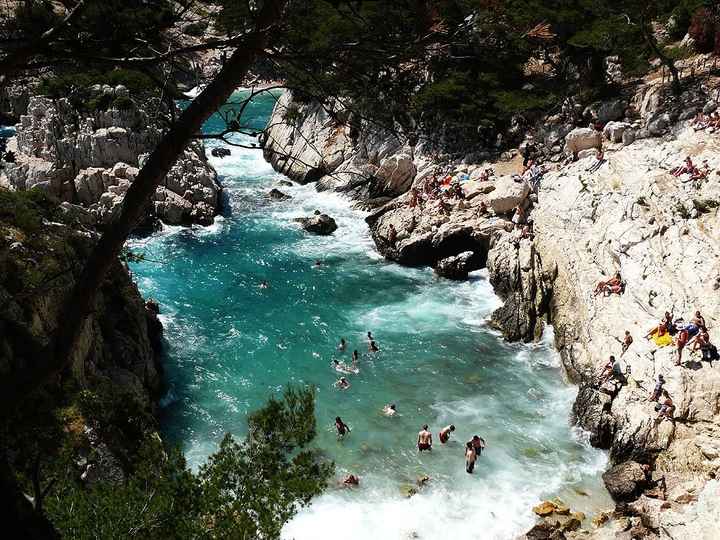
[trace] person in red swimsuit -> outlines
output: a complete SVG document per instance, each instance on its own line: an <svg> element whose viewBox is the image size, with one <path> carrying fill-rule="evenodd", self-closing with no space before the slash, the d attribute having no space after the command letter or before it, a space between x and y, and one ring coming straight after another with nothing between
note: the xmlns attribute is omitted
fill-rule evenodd
<svg viewBox="0 0 720 540"><path fill-rule="evenodd" d="M444 427L439 433L439 439L442 444L444 444L448 442L450 435L451 432L455 431L455 426L451 424L451 425Z"/></svg>
<svg viewBox="0 0 720 540"><path fill-rule="evenodd" d="M426 423L418 434L417 445L419 451L431 451L432 443L432 434L428 430L428 426Z"/></svg>

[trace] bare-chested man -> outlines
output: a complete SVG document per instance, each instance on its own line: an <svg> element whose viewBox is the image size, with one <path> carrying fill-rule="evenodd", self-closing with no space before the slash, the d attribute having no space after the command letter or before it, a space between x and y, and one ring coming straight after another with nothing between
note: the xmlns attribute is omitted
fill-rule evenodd
<svg viewBox="0 0 720 540"><path fill-rule="evenodd" d="M439 439L442 444L444 444L448 442L450 435L451 432L455 431L455 426L451 424L451 425L445 427L440 430L439 435Z"/></svg>
<svg viewBox="0 0 720 540"><path fill-rule="evenodd" d="M426 451L431 451L432 443L432 434L428 430L428 426L426 423L418 434L417 444L419 452Z"/></svg>

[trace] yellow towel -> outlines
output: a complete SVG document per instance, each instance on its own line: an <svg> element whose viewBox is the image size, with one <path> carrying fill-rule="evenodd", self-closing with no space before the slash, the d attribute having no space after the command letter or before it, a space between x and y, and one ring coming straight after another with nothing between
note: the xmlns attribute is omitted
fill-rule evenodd
<svg viewBox="0 0 720 540"><path fill-rule="evenodd" d="M653 341L655 342L657 346L662 347L667 346L672 344L672 338L669 333L666 333L661 336L654 335L653 337Z"/></svg>

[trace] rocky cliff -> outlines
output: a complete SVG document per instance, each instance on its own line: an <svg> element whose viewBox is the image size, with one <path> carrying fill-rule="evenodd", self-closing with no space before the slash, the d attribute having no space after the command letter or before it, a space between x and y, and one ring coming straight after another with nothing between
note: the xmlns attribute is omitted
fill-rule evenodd
<svg viewBox="0 0 720 540"><path fill-rule="evenodd" d="M135 177L145 155L154 149L162 134L162 120L158 113L164 107L157 101L136 102L122 86L98 86L91 90L97 101L108 101L108 108L89 111L81 110L65 98L56 100L35 96L29 99L27 113L20 116L15 138L9 142L8 149L14 152L14 163L5 164L5 186L22 190L34 188L41 189L63 200L88 208L99 224L108 222L120 204L128 187ZM162 185L157 189L149 216L172 224L211 223L219 208L221 190L215 171L208 162L201 143L189 147L167 175Z"/></svg>
<svg viewBox="0 0 720 540"><path fill-rule="evenodd" d="M152 417L162 386L161 346L162 326L158 319L156 306L143 300L126 267L119 260L111 268L97 298L94 309L83 329L68 370L17 411L8 411L2 420L21 423L9 433L22 440L23 433L38 431L28 443L34 445L44 438L51 437L57 423L63 436L78 436L72 452L84 457L77 473L90 480L102 478L118 480L123 476L122 457L132 453L140 438L117 426L133 426L130 431L143 429L140 416L147 418L149 429L154 429ZM17 372L43 359L42 352L62 322L58 316L68 290L73 287L98 233L82 225L90 218L80 208L64 203L60 206L37 191L17 193L0 190L0 376L11 381ZM111 394L121 400L124 412L138 416L124 417L121 411L110 414L95 403L88 405L88 400L105 400ZM24 443L16 441L10 454L19 461L31 458L18 453ZM76 409L78 400L91 409L81 415L66 412ZM57 408L57 412L49 412L53 428L43 423L48 407ZM42 460L48 464L58 456L47 454Z"/></svg>
<svg viewBox="0 0 720 540"><path fill-rule="evenodd" d="M291 91L286 91L278 100L263 138L264 155L276 170L301 183L317 182L318 190L334 190L343 192L371 207L376 207L407 191L416 175L418 163L414 148L399 136L382 129L369 127L354 119L349 112L337 103L322 104L315 101L305 102L295 98Z"/></svg>

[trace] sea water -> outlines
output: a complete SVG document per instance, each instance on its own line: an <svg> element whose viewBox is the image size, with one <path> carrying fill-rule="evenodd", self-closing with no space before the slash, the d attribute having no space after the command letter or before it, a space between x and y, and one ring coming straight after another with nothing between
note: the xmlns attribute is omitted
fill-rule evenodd
<svg viewBox="0 0 720 540"><path fill-rule="evenodd" d="M284 527L284 539L448 539L461 534L484 539L512 539L535 523L531 507L542 499L558 496L575 509L590 513L612 505L597 478L606 465L607 455L590 447L583 433L569 425L569 415L576 388L564 384L558 359L547 341L534 345L507 344L486 324L490 314L500 303L482 270L463 283L437 278L430 269L406 268L384 261L375 249L364 220L365 214L352 208L351 202L334 193L318 193L312 185L279 188L293 198L283 202L271 201L265 194L282 179L263 159L261 150L232 147L229 158L211 158L224 186L225 210L210 228L167 227L149 238L132 240L131 249L145 255L146 260L131 267L144 295L160 301L167 345L165 364L169 389L162 402L163 429L167 440L182 447L191 465L198 466L214 451L226 431L242 438L246 431L246 414L281 392L287 383L310 385L317 389L318 448L337 464L337 479L350 472L360 477L360 487L345 490L333 485ZM327 237L311 236L292 221L317 209L336 218L339 230ZM341 391L333 386L340 375L330 366L334 358L348 363L352 349L360 351L359 374L348 376L352 387ZM267 121L275 99L268 94L255 99L245 112L245 119L260 129ZM464 468L464 444L476 433L488 443L471 476ZM436 441L432 452L419 454L415 446L419 429L427 422ZM431 479L419 493L406 499L404 491L423 475ZM334 418L340 415L353 431L341 440L334 431ZM452 423L457 428L446 446L437 441L438 429ZM381 350L369 353L366 333L371 330ZM222 122L217 115L206 124L206 131L222 129ZM383 405L396 403L396 417L382 416ZM344 354L336 350L341 336L349 342ZM234 137L234 143L252 144L251 137Z"/></svg>

